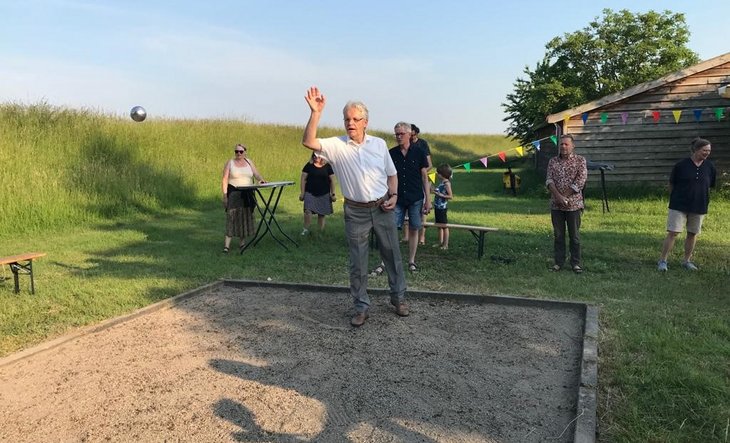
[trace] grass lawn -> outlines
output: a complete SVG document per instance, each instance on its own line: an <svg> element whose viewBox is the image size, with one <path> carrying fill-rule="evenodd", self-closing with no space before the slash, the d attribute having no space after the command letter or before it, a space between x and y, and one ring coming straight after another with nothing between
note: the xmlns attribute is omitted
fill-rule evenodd
<svg viewBox="0 0 730 443"><path fill-rule="evenodd" d="M221 253L225 217L219 201L220 171L236 140L246 141L259 168L269 180L297 180L308 153L298 144L302 128L244 126L226 123L145 122L141 127L97 117L88 122L42 109L24 114L15 108L0 109L0 157L14 161L0 164L0 172L9 185L0 197L0 256L40 250L49 254L35 262L36 295L13 293L12 275L6 266L0 275L10 279L0 283L0 357L83 326L113 317L223 277L340 285L347 286L347 260L340 200L324 235L301 238L301 207L296 186L286 189L278 212L280 225L301 245L288 252L268 238L242 255ZM552 245L547 196L539 178L522 164L523 189L516 198L501 191L501 169L457 170L453 183L455 198L448 208L451 222L498 227L500 232L487 234L485 258L478 262L473 237L465 231L453 231L448 252L432 248L437 232L428 231L428 245L418 250L419 273L407 277L409 288L584 301L600 307L599 378L599 428L601 441L728 441L730 414L730 243L730 201L716 192L694 256L701 270L694 273L679 268L681 242L677 244L666 275L655 271L666 218L666 196L649 192L609 191L611 213L602 213L601 201L590 191L581 229L585 271L582 275L550 272ZM425 136L435 148L434 163L478 160L485 142L504 150L510 142L469 137ZM227 150L209 154L210 148L225 145ZM38 164L56 164L55 174ZM191 153L180 146L196 146ZM22 186L29 179L36 186Z"/></svg>

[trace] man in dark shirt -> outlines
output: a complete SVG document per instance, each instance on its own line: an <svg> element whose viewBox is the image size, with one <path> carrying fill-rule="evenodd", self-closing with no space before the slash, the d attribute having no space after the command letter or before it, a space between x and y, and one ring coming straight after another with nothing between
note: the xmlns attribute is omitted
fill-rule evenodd
<svg viewBox="0 0 730 443"><path fill-rule="evenodd" d="M708 211L709 201L709 188L715 186L716 172L714 165L707 160L711 152L711 145L708 140L697 138L691 143L691 156L680 161L673 167L670 177L670 193L669 212L667 222L667 235L663 243L662 250L657 269L665 273L668 269L667 259L674 245L677 235L683 231L686 225L687 233L684 246L684 257L682 265L685 269L693 271L699 270L691 260L696 242L696 237L700 233L703 220Z"/></svg>
<svg viewBox="0 0 730 443"><path fill-rule="evenodd" d="M430 212L431 203L429 198L430 184L428 177L429 163L425 151L411 145L411 124L400 122L395 125L394 130L398 146L390 149L390 154L398 173L398 197L395 210L396 222L399 229L403 228L405 216L408 213L409 232L408 236L409 256L408 267L410 271L415 272L418 268L415 263L415 259L419 238L419 231L422 226L422 215Z"/></svg>
<svg viewBox="0 0 730 443"><path fill-rule="evenodd" d="M416 147L423 150L426 155L428 163L428 172L430 172L433 167L432 164L432 158L429 143L425 140L420 138L420 129L415 124L411 124L411 134L410 139L412 147ZM425 245L425 227L422 227L419 232L419 245ZM408 233L408 229L406 225L404 228L404 233L407 237Z"/></svg>

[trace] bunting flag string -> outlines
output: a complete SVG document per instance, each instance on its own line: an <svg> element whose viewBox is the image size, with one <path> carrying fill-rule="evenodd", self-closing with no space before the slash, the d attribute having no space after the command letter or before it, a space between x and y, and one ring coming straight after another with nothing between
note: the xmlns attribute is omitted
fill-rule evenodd
<svg viewBox="0 0 730 443"><path fill-rule="evenodd" d="M506 151L500 151L495 154L491 154L478 159L486 169L488 166L488 158L493 157L498 157L503 163L507 161L507 153L514 151L518 157L523 157L526 151L540 152L542 142L548 139L557 146L558 140L556 135L552 135L530 142L529 146L521 145ZM715 108L692 108L691 111L695 122L700 123L707 110L709 110L714 114L714 119L718 122L726 118L726 107L717 107ZM639 113L644 120L651 118L653 123L657 124L661 121L662 113L668 110L649 110L639 111ZM679 124L682 119L684 109L672 109L671 112L675 124ZM621 124L624 125L628 124L630 113L625 111L619 113ZM608 123L609 117L609 112L601 112L599 115L600 124L604 124ZM453 168L463 167L467 172L471 172L471 163L478 160L475 160L458 165ZM581 113L581 119L584 125L588 124L591 116L588 112ZM565 114L563 120L564 127L572 116ZM430 174L429 178L435 182L435 173L432 179Z"/></svg>
<svg viewBox="0 0 730 443"><path fill-rule="evenodd" d="M516 152L517 156L522 157L525 155L525 150L532 150L538 152L540 151L542 141L549 139L555 144L557 145L557 137L553 135L538 140L532 141L529 146L525 146L521 145L506 151L500 151L495 154L491 154L477 160L484 164L484 168L488 168L488 159L491 157L498 157L503 162L507 162L507 153L514 151ZM471 163L478 161L473 159L473 161L457 165L452 168L456 168L463 167L467 172L471 172Z"/></svg>
<svg viewBox="0 0 730 443"><path fill-rule="evenodd" d="M694 118L694 122L701 122L702 118L706 113L705 111L711 111L708 113L714 113L714 119L720 121L726 117L726 107L718 107L714 108L682 108L658 110L650 110L652 109L637 112L645 119L651 118L654 123L659 123L663 114L670 111L674 121L677 125L681 121L685 110L691 111ZM620 117L621 124L625 125L629 122L630 113L626 111L617 113ZM602 111L599 115L599 120L602 125L608 123L610 113ZM581 114L581 118L583 125L587 125L591 117L590 113L586 112ZM563 122L567 121L564 118Z"/></svg>

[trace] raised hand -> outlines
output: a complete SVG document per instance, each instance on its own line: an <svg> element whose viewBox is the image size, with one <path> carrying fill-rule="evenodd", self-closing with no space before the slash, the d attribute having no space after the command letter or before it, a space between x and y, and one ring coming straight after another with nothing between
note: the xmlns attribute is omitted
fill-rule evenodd
<svg viewBox="0 0 730 443"><path fill-rule="evenodd" d="M307 95L304 97L309 105L312 112L322 112L325 106L326 100L324 95L320 93L319 89L316 87L310 87L307 92Z"/></svg>

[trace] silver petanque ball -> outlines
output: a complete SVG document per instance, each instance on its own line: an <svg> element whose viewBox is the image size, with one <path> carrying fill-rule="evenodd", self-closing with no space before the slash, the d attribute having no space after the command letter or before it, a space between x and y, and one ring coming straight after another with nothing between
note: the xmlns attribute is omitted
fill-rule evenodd
<svg viewBox="0 0 730 443"><path fill-rule="evenodd" d="M147 115L146 111L143 107L139 106L135 106L131 109L130 114L131 118L136 122L141 122L145 120Z"/></svg>

